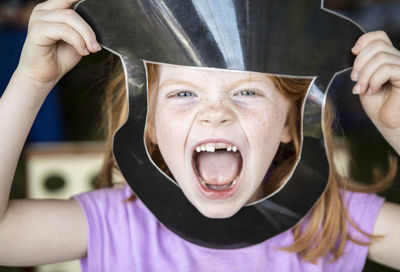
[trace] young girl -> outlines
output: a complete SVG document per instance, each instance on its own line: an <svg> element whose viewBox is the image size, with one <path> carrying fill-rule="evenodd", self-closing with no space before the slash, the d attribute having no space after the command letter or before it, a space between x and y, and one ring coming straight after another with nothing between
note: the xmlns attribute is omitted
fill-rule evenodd
<svg viewBox="0 0 400 272"><path fill-rule="evenodd" d="M100 47L91 28L70 8L75 0L50 0L37 5L31 17L27 37L18 67L0 101L0 158L2 166L0 170L0 264L26 266L81 258L84 271L288 271L361 271L367 254L371 259L400 269L398 251L400 236L396 223L400 223L400 209L398 205L386 202L372 194L350 192L349 190L369 190L343 180L333 172L326 191L308 216L295 228L254 246L231 250L211 249L192 244L175 235L158 222L138 199L133 199L129 186L122 189L105 189L61 201L49 200L8 200L12 180L17 162L30 127L43 101L56 82L84 56L99 51ZM278 78L245 72L234 72L149 64L150 114L146 144L160 166L169 170L189 200L205 215L212 218L229 217L247 203L257 200L276 189L284 176L276 178L277 182L264 189L261 182L280 144L292 145L294 151L288 158L287 171L293 164L292 158L298 154L298 109L307 89L307 81ZM384 32L373 32L361 36L352 50L356 57L351 78L357 82L352 92L359 95L365 110L378 129L396 151L400 154L400 55ZM227 183L232 177L213 177L214 172L200 162L197 167L203 183L193 182L193 168L187 166L193 150L217 148L240 150L243 161L241 168L242 177L236 189L227 195L213 194L222 186L237 186ZM109 101L111 135L124 119L126 112L123 90L116 80ZM115 163L108 160L107 169ZM339 189L348 189L341 194Z"/></svg>

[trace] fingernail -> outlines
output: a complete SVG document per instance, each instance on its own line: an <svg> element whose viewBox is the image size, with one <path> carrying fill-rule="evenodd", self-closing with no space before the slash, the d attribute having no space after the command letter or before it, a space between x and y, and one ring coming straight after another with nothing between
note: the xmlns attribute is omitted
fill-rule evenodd
<svg viewBox="0 0 400 272"><path fill-rule="evenodd" d="M359 85L358 83L354 86L353 90L353 94L359 94L361 89L360 83Z"/></svg>
<svg viewBox="0 0 400 272"><path fill-rule="evenodd" d="M351 78L353 81L357 81L359 77L359 76L358 72L354 71L351 73Z"/></svg>
<svg viewBox="0 0 400 272"><path fill-rule="evenodd" d="M86 47L84 50L84 52L86 56L90 54L90 53Z"/></svg>
<svg viewBox="0 0 400 272"><path fill-rule="evenodd" d="M358 45L356 45L351 49L353 53L358 53L359 52L361 48L360 45L356 44Z"/></svg>
<svg viewBox="0 0 400 272"><path fill-rule="evenodd" d="M101 49L101 47L97 41L94 41L92 44L93 48L97 51L100 51Z"/></svg>

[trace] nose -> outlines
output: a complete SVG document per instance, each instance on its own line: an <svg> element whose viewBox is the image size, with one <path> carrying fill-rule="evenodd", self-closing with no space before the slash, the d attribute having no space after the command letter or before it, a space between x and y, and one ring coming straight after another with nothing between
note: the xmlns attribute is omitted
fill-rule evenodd
<svg viewBox="0 0 400 272"><path fill-rule="evenodd" d="M223 99L218 101L206 101L198 113L197 119L201 124L214 126L225 125L229 124L234 120L235 116L231 108L223 102Z"/></svg>

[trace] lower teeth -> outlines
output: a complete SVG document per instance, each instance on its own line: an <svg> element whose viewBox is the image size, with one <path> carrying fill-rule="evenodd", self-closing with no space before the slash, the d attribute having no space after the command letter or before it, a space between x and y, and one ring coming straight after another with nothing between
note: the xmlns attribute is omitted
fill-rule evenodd
<svg viewBox="0 0 400 272"><path fill-rule="evenodd" d="M203 181L201 181L202 185L207 188L213 190L217 191L221 191L226 190L231 188L236 184L237 180L237 178L235 178L231 183L223 185L218 185L208 184Z"/></svg>
<svg viewBox="0 0 400 272"><path fill-rule="evenodd" d="M217 190L225 190L229 188L230 184L226 185L215 185L207 184L207 187L210 189L219 191Z"/></svg>

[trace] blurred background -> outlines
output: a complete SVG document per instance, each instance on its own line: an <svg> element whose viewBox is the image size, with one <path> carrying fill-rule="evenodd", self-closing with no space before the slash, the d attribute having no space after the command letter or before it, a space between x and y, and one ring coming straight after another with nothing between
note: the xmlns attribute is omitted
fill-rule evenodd
<svg viewBox="0 0 400 272"><path fill-rule="evenodd" d="M37 118L28 139L15 176L10 198L68 198L72 195L92 189L101 163L104 137L101 131L101 106L104 93L104 86L108 79L110 54L104 50L86 57L69 73L61 80L48 97ZM330 89L331 98L337 106L337 117L342 127L341 131L349 140L350 152L354 162L350 166L350 170L355 179L371 182L375 165L387 169L387 156L391 149L377 132L370 130L370 124L360 110L360 115L349 114L347 107L357 98L351 94L352 83L349 78L349 71L336 77ZM0 5L0 96L17 65L26 34L29 17L33 7L41 1L25 0L1 0ZM363 27L367 31L386 30L396 47L400 49L400 0L325 0L325 6L349 17ZM77 262L36 267L12 268L0 266L0 272L26 272L30 271L63 272L81 271ZM394 185L381 194L389 201L400 202L400 177L398 176ZM396 271L368 261L363 271L378 271L382 272ZM375 139L372 144L369 139Z"/></svg>

